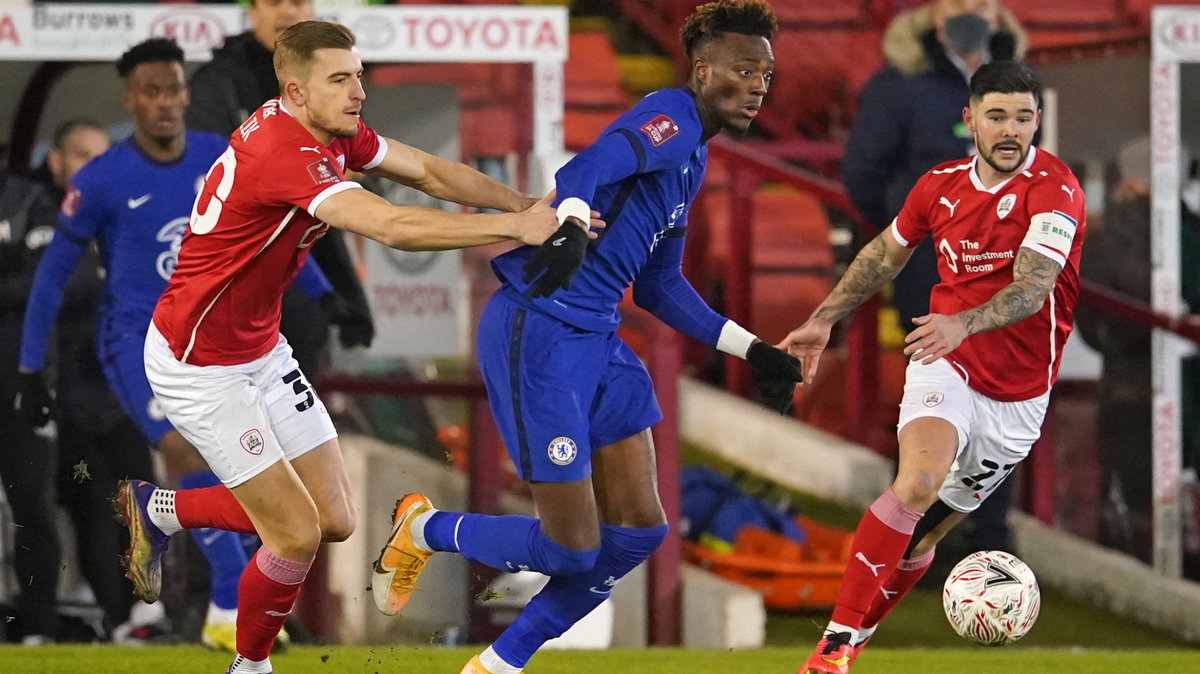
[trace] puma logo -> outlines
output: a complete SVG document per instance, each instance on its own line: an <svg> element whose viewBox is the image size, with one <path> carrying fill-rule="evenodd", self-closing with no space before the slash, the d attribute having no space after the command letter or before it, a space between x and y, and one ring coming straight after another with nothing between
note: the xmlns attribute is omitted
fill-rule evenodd
<svg viewBox="0 0 1200 674"><path fill-rule="evenodd" d="M315 146L311 147L301 146L299 151L311 151L315 153L320 154L320 150L319 146Z"/></svg>
<svg viewBox="0 0 1200 674"><path fill-rule="evenodd" d="M275 617L286 617L290 615L290 611L288 612L279 612L271 610L267 610L264 612L268 615Z"/></svg>
<svg viewBox="0 0 1200 674"><path fill-rule="evenodd" d="M552 241L551 245L556 247L560 247L566 239L567 237L564 236Z"/></svg>
<svg viewBox="0 0 1200 674"><path fill-rule="evenodd" d="M1074 189L1069 188L1065 185L1061 185L1061 189L1067 193L1071 201L1073 202L1074 194Z"/></svg>
<svg viewBox="0 0 1200 674"><path fill-rule="evenodd" d="M939 204L945 206L949 209L951 218L954 216L954 212L961 199L958 200L952 203L944 196L940 198Z"/></svg>
<svg viewBox="0 0 1200 674"><path fill-rule="evenodd" d="M862 552L857 552L855 557L870 569L875 578L879 576L878 569L887 565L885 564L872 564L865 556Z"/></svg>
<svg viewBox="0 0 1200 674"><path fill-rule="evenodd" d="M881 592L883 595L885 600L887 600L898 593L898 591L889 591L881 587Z"/></svg>

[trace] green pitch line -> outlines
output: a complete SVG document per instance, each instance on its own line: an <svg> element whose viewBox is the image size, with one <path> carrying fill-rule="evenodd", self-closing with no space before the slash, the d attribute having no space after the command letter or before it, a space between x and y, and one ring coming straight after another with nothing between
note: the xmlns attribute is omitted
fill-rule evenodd
<svg viewBox="0 0 1200 674"><path fill-rule="evenodd" d="M1109 674L1113 672L1200 672L1200 650L1155 651L990 649L951 650L881 649L864 652L853 674L1031 674ZM608 651L550 651L537 655L525 674L794 674L803 656L797 649L770 648L761 650L736 652L677 649L620 649ZM171 674L218 674L228 665L229 657L191 646L128 648L105 646L48 646L36 648L0 646L0 672L18 674L101 674L135 672L167 672ZM457 674L475 650L398 646L369 647L295 647L271 660L280 674Z"/></svg>

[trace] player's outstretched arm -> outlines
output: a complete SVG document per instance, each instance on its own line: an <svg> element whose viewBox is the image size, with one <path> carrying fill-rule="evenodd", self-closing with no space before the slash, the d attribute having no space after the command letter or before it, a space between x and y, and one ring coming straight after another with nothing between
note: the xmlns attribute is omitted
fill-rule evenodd
<svg viewBox="0 0 1200 674"><path fill-rule="evenodd" d="M394 248L405 250L444 250L470 247L508 240L516 240L531 245L539 245L556 230L559 225L549 204L550 195L536 202L530 208L518 213L480 214L464 214L420 207L396 206L364 189L348 189L330 196L318 206L314 216L332 226L360 234Z"/></svg>
<svg viewBox="0 0 1200 674"><path fill-rule="evenodd" d="M777 347L800 359L804 381L811 384L814 380L820 355L828 342L832 326L876 293L897 276L912 254L912 250L899 243L889 227L864 246L835 287L804 324L790 333Z"/></svg>
<svg viewBox="0 0 1200 674"><path fill-rule="evenodd" d="M367 171L369 175L383 177L419 190L434 197L468 206L493 209L513 213L524 211L533 206L537 199L513 189L464 164L435 156L395 140L380 136L381 140L388 143L388 151L379 165Z"/></svg>
<svg viewBox="0 0 1200 674"><path fill-rule="evenodd" d="M913 319L918 326L906 336L905 355L928 364L956 349L967 336L1008 326L1034 314L1039 310L1052 290L1062 266L1054 259L1026 247L1020 247L1014 262L1014 281L1002 288L984 304L952 315L931 314Z"/></svg>

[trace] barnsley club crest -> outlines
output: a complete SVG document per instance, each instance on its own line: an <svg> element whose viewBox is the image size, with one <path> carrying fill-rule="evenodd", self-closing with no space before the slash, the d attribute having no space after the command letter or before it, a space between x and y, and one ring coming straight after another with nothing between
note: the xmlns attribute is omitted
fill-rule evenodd
<svg viewBox="0 0 1200 674"><path fill-rule="evenodd" d="M998 203L996 211L998 218L1003 219L1013 208L1017 199L1016 194L1006 194Z"/></svg>
<svg viewBox="0 0 1200 674"><path fill-rule="evenodd" d="M243 449L249 453L256 456L261 454L265 445L261 432L257 429L251 429L243 434L240 438L239 442Z"/></svg>

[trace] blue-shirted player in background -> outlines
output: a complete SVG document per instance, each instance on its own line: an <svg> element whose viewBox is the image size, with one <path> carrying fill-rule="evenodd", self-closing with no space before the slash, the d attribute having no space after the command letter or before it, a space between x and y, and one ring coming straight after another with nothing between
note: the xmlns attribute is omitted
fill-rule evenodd
<svg viewBox="0 0 1200 674"><path fill-rule="evenodd" d="M699 7L684 23L680 36L693 66L686 86L654 92L610 125L601 136L557 173L558 216L562 226L541 248L523 247L494 259L493 268L504 283L483 312L478 337L479 360L494 415L519 475L529 483L540 518L439 512L420 494L410 494L397 503L392 534L374 565L373 593L380 611L394 615L404 606L425 563L434 551L451 551L500 570L532 569L552 578L494 644L467 664L463 674L517 674L545 641L558 636L607 598L613 586L657 548L669 530L656 488L655 460L650 428L662 418L649 376L636 355L617 335L619 301L631 283L635 302L684 334L750 361L759 378L774 385L780 403L789 402L799 375L798 362L710 309L682 276L681 264L688 211L706 170L707 140L724 129L744 133L757 113L773 76L774 59L769 41L777 27L773 11L763 0L721 0ZM584 229L592 208L609 224L590 251ZM573 257L581 261L575 274L549 272L550 263Z"/></svg>
<svg viewBox="0 0 1200 674"><path fill-rule="evenodd" d="M221 484L200 455L166 419L151 391L144 369L143 350L151 315L172 274L198 187L211 166L228 146L228 139L213 133L185 130L182 117L189 100L182 67L184 54L174 41L155 37L130 48L117 63L118 74L125 80L124 102L136 120L133 135L90 162L77 173L63 202L56 233L40 261L26 310L20 358L22 396L24 401L42 401L40 405L22 405L34 426L43 426L50 417L51 398L42 377L50 335L68 281L86 246L94 239L99 245L106 277L102 302L98 312L97 350L108 384L150 444L161 452L170 480L187 489ZM191 531L210 565L210 604L202 634L203 643L215 648L234 650L238 581L249 557L238 534L210 528ZM316 265L307 265L295 282L315 300L333 290Z"/></svg>

